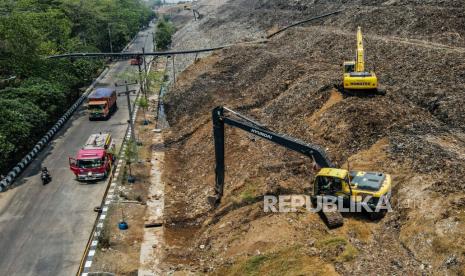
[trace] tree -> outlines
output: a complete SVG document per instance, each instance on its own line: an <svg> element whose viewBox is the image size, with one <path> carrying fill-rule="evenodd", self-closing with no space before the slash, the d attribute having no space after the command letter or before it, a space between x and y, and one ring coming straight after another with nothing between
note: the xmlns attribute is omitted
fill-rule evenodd
<svg viewBox="0 0 465 276"><path fill-rule="evenodd" d="M14 99L0 99L0 106L2 107L0 110L0 146L2 149L2 155L7 155L8 157L0 161L0 170L5 171L13 163L18 161L34 144L41 136L45 128L47 116L46 113L33 103L24 99L21 101Z"/></svg>
<svg viewBox="0 0 465 276"><path fill-rule="evenodd" d="M1 132L0 134L0 160L8 160L10 159L13 152L14 152L15 146L12 142L10 142ZM8 168L4 167L8 163L4 162L1 162L0 165L0 172Z"/></svg>
<svg viewBox="0 0 465 276"><path fill-rule="evenodd" d="M30 25L25 16L15 13L8 16L4 16L0 17L0 73L15 75L22 77L30 75L32 69L39 61L38 57L39 53L40 36L37 31Z"/></svg>
<svg viewBox="0 0 465 276"><path fill-rule="evenodd" d="M161 0L152 0L152 6L155 7L159 7L163 5L163 1Z"/></svg>
<svg viewBox="0 0 465 276"><path fill-rule="evenodd" d="M144 121L145 126L148 122L146 118L146 112L149 105L148 102L147 98L143 97L142 97L138 100L138 104L140 108L141 107L143 111Z"/></svg>
<svg viewBox="0 0 465 276"><path fill-rule="evenodd" d="M54 122L65 110L67 104L66 91L61 85L38 78L30 78L22 83L20 87L10 87L1 91L0 94L3 99L10 99L20 101L26 98L37 106L49 116L47 122L50 124Z"/></svg>
<svg viewBox="0 0 465 276"><path fill-rule="evenodd" d="M124 152L124 155L126 163L129 169L128 183L129 182L131 183L134 182L134 177L132 174L132 170L131 165L132 163L137 161L138 155L137 143L133 140L131 139L129 140L128 140L126 148Z"/></svg>
<svg viewBox="0 0 465 276"><path fill-rule="evenodd" d="M155 37L157 49L162 50L167 50L170 45L172 41L172 36L176 30L175 29L174 25L170 22L165 20L166 19L160 19L158 23L157 24L157 30L155 34Z"/></svg>

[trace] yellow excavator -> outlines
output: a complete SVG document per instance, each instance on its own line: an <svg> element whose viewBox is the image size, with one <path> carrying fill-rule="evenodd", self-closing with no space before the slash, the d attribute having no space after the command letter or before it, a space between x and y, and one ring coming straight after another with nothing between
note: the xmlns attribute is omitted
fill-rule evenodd
<svg viewBox="0 0 465 276"><path fill-rule="evenodd" d="M368 72L365 68L365 57L361 27L358 27L357 34L357 46L356 57L355 61L345 61L343 64L343 90L348 94L355 94L359 95L366 94L379 94L384 95L386 91L379 89L378 84L378 80L376 74L372 71Z"/></svg>

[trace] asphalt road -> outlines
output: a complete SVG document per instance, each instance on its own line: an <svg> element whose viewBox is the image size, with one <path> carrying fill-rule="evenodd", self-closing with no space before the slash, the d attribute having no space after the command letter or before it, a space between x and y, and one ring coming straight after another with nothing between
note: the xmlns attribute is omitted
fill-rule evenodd
<svg viewBox="0 0 465 276"><path fill-rule="evenodd" d="M68 156L74 156L90 135L94 133L110 131L117 145L121 145L127 126L128 114L126 97L123 95L118 98L118 111L107 121L89 121L84 105L80 107L51 143L22 174L15 182L15 187L0 195L0 275L75 275L77 271L97 214L93 212L93 208L100 205L106 187L105 181L89 184L83 184L76 181L68 165ZM116 81L121 81L129 75L137 74L137 66L131 66L128 61L120 61L112 64L109 71L97 86L113 86ZM146 51L153 51L152 28L140 33L128 51L138 51L145 45ZM40 178L40 169L43 165L49 169L53 178L52 182L43 187Z"/></svg>

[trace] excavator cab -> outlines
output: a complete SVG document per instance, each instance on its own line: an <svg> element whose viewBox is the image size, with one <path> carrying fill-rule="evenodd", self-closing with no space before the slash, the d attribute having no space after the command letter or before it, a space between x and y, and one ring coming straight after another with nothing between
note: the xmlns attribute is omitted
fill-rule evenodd
<svg viewBox="0 0 465 276"><path fill-rule="evenodd" d="M327 176L318 176L315 181L316 189L317 194L322 195L334 195L342 190L342 184L343 180L335 177Z"/></svg>
<svg viewBox="0 0 465 276"><path fill-rule="evenodd" d="M349 183L347 170L342 169L330 168L322 168L317 175L314 182L313 193L314 196L320 195L343 196L348 196L352 193L348 183Z"/></svg>
<svg viewBox="0 0 465 276"><path fill-rule="evenodd" d="M355 71L355 61L348 61L343 63L343 73L346 74L351 73Z"/></svg>

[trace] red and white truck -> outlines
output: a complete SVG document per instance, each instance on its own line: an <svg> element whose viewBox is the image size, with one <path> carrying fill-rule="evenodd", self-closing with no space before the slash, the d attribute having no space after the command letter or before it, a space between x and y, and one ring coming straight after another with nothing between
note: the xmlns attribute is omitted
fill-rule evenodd
<svg viewBox="0 0 465 276"><path fill-rule="evenodd" d="M90 181L104 179L109 175L114 161L114 149L115 147L112 141L111 135L108 133L101 133L97 134L92 134L88 139L86 143L78 152L76 158L69 157L70 170L75 174L77 180L82 181Z"/></svg>
<svg viewBox="0 0 465 276"><path fill-rule="evenodd" d="M108 119L111 115L113 113L117 110L117 95L115 90L110 88L98 88L88 95L88 100L89 120L102 119Z"/></svg>

